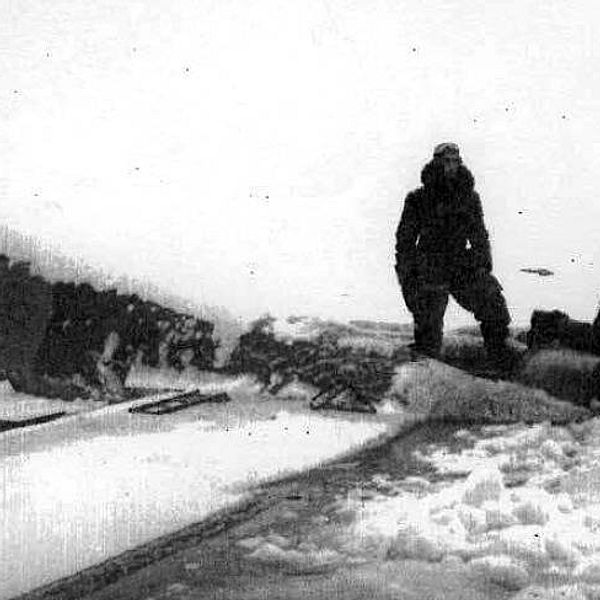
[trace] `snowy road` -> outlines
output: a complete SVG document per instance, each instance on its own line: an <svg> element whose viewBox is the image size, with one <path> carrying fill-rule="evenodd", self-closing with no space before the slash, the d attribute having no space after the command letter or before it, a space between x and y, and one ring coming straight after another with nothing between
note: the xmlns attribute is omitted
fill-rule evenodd
<svg viewBox="0 0 600 600"><path fill-rule="evenodd" d="M181 528L250 495L254 484L331 460L397 431L406 419L398 414L370 416L308 412L306 404L294 399L285 403L253 398L248 384L228 386L233 402L223 405L200 405L165 416L128 413L129 404L113 406L23 430L13 430L0 435L0 508L2 515L0 541L0 599L6 599L75 572L156 537Z"/></svg>

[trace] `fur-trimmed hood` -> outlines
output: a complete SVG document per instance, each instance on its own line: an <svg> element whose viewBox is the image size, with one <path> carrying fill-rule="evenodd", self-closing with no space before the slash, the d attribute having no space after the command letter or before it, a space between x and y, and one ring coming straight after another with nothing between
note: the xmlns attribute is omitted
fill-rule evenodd
<svg viewBox="0 0 600 600"><path fill-rule="evenodd" d="M426 190L430 191L449 192L448 183L444 176L443 164L438 160L433 159L423 167L421 174L421 181ZM458 171L455 189L460 196L466 195L472 193L474 189L475 181L473 176L467 167L460 165Z"/></svg>

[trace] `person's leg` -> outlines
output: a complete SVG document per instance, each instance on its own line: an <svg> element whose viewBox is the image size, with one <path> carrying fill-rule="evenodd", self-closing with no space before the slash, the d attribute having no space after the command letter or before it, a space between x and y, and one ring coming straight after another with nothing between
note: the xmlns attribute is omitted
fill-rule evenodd
<svg viewBox="0 0 600 600"><path fill-rule="evenodd" d="M501 286L496 278L490 273L481 272L476 274L463 274L453 282L451 293L458 303L467 310L473 313L477 321L479 321L485 347L491 358L499 358L506 350L506 340L509 335L510 316Z"/></svg>
<svg viewBox="0 0 600 600"><path fill-rule="evenodd" d="M402 286L402 291L407 306L413 315L414 323L414 337L415 343L414 348L416 353L434 357L439 356L443 335L443 323L445 311L448 303L448 290L446 285L433 284L414 279Z"/></svg>

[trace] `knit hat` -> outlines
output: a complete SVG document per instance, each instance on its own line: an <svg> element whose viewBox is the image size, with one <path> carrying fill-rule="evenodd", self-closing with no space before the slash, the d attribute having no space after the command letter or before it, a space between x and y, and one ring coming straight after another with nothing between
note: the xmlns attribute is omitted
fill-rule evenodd
<svg viewBox="0 0 600 600"><path fill-rule="evenodd" d="M440 158L444 156L453 156L460 157L459 148L457 144L450 142L445 142L436 146L433 153L434 158Z"/></svg>

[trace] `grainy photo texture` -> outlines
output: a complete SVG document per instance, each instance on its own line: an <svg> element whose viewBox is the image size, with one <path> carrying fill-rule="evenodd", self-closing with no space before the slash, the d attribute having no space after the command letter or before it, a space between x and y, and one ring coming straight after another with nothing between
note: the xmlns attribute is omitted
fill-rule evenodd
<svg viewBox="0 0 600 600"><path fill-rule="evenodd" d="M600 21L592 1L316 0L128 0L0 0L0 600L262 600L266 599L597 600L600 595L600 342L598 225L599 221Z"/></svg>

